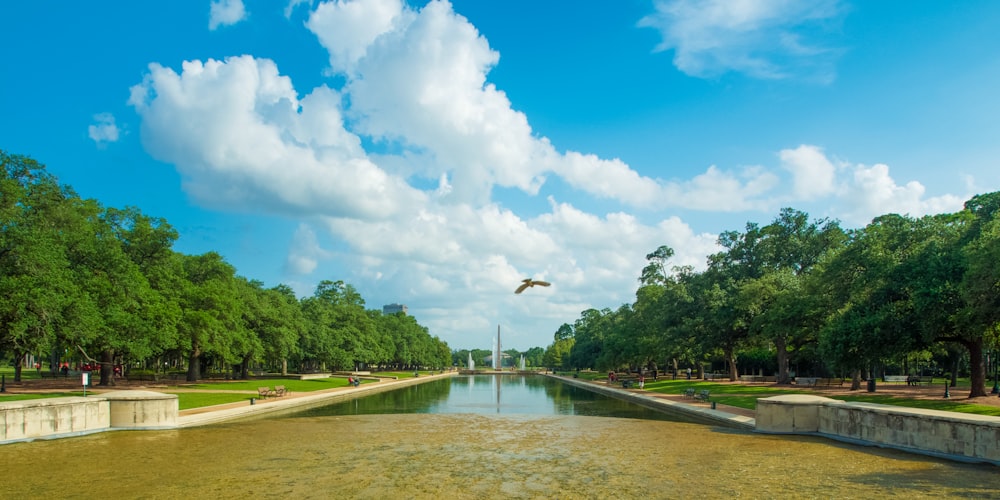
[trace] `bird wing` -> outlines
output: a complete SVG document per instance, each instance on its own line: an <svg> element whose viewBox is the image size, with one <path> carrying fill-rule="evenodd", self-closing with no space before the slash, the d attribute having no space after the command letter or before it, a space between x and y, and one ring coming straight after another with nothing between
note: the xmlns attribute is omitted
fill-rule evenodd
<svg viewBox="0 0 1000 500"><path fill-rule="evenodd" d="M530 285L531 284L526 282L521 285L515 290L515 294L519 294L525 290L526 288L530 286Z"/></svg>
<svg viewBox="0 0 1000 500"><path fill-rule="evenodd" d="M550 286L550 283L545 281L541 281L535 280L537 281L533 281L533 285L546 286Z"/></svg>

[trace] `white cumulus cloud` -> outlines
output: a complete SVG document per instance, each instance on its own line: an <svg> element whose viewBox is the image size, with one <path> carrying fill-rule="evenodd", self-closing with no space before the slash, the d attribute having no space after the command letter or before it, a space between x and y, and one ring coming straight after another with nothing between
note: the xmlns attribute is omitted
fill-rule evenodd
<svg viewBox="0 0 1000 500"><path fill-rule="evenodd" d="M216 30L219 26L228 25L232 25L246 19L247 13L242 0L213 0L210 5L209 30Z"/></svg>
<svg viewBox="0 0 1000 500"><path fill-rule="evenodd" d="M129 102L142 117L141 136L147 151L160 160L176 164L185 178L187 192L200 203L221 208L263 210L285 213L320 214L377 219L391 215L424 196L399 179L388 175L366 157L358 137L344 129L337 92L321 86L299 101L289 78L280 75L274 62L242 55L224 60L184 61L181 74L154 63L143 82L133 87Z"/></svg>
<svg viewBox="0 0 1000 500"><path fill-rule="evenodd" d="M118 142L120 130L116 124L115 117L109 113L101 113L93 116L95 123L88 126L88 137L92 140L99 146L112 142Z"/></svg>
<svg viewBox="0 0 1000 500"><path fill-rule="evenodd" d="M910 181L901 186L889 175L890 169L885 163L868 166L858 164L851 168L851 177L844 196L845 206L844 219L858 225L865 225L875 217L890 213L906 214L915 217L931 214L959 211L963 208L964 198L948 194L934 197L925 197L926 187L916 181Z"/></svg>
<svg viewBox="0 0 1000 500"><path fill-rule="evenodd" d="M835 191L836 167L825 155L821 149L815 146L807 145L801 145L794 149L785 149L779 152L779 155L783 168L791 173L793 178L793 197L800 200L808 200L820 196L827 195Z"/></svg>

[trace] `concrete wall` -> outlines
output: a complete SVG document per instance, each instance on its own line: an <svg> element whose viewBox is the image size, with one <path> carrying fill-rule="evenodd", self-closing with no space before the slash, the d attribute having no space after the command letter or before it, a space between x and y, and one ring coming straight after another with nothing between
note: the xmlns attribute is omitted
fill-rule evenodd
<svg viewBox="0 0 1000 500"><path fill-rule="evenodd" d="M100 396L82 397L65 397L0 403L0 444L38 439L47 439L76 436L102 431L122 429L156 429L175 428L177 424L178 405L177 396L146 391L117 391Z"/></svg>
<svg viewBox="0 0 1000 500"><path fill-rule="evenodd" d="M105 393L102 397L109 400L110 408L110 420L109 424L111 429L171 429L177 427L178 409L178 399L176 395L147 391L130 390Z"/></svg>
<svg viewBox="0 0 1000 500"><path fill-rule="evenodd" d="M26 441L41 438L72 436L108 430L110 420L109 401L100 398L64 397L58 398L0 403L0 443Z"/></svg>
<svg viewBox="0 0 1000 500"><path fill-rule="evenodd" d="M758 400L756 414L756 431L783 434L812 434L853 443L878 446L962 461L991 463L1000 466L1000 417L996 417L867 403L845 402L817 396L787 395Z"/></svg>

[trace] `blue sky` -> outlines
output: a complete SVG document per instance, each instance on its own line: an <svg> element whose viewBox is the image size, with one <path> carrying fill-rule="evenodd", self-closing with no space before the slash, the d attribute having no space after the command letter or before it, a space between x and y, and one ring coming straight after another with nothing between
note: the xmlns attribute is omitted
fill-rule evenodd
<svg viewBox="0 0 1000 500"><path fill-rule="evenodd" d="M786 205L857 228L883 213L919 215L955 211L973 194L1000 190L1000 36L1000 2L944 1L643 0L554 2L457 0L452 3L396 0L302 1L68 2L1 2L0 149L36 158L80 194L111 206L133 206L166 219L182 234L175 248L186 253L221 252L243 275L273 285L284 283L307 296L322 279L343 280L357 287L372 308L398 302L452 348L488 348L499 323L506 348L546 347L560 324L575 321L586 308L613 308L632 301L645 255L663 244L676 249L674 264L702 267L719 231L742 229L747 221L767 223ZM554 286L511 293L526 276L551 281Z"/></svg>

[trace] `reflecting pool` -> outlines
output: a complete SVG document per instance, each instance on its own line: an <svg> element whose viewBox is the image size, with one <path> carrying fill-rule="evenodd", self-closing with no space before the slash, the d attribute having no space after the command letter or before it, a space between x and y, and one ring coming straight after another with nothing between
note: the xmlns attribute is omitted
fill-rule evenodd
<svg viewBox="0 0 1000 500"><path fill-rule="evenodd" d="M640 418L632 410L610 411L590 395L554 381L504 376L499 380L455 377L336 405L269 418L175 431L121 431L69 439L0 445L0 460L5 474L2 498L43 495L58 497L112 495L118 498L494 498L675 498L692 495L707 498L869 498L998 497L1000 473L996 467L953 463L889 450L851 446L819 438L770 436L686 422Z"/></svg>
<svg viewBox="0 0 1000 500"><path fill-rule="evenodd" d="M547 376L495 375L460 376L407 387L362 398L296 413L301 416L361 415L393 413L470 414L505 415L565 415L598 416L691 422L691 420L680 414L671 415L563 383Z"/></svg>

